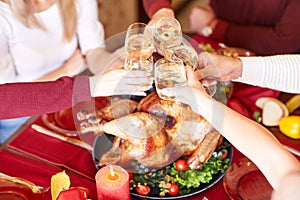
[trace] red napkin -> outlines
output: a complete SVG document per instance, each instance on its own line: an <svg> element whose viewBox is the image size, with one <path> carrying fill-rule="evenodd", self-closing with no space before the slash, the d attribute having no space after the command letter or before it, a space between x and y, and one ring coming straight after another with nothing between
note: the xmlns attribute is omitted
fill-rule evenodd
<svg viewBox="0 0 300 200"><path fill-rule="evenodd" d="M87 150L64 141L37 132L29 127L23 132L14 140L7 145L11 148L27 154L58 166L64 167L75 172L80 174L90 179L94 180L94 176L97 171L91 153ZM35 123L40 124L39 118Z"/></svg>
<svg viewBox="0 0 300 200"><path fill-rule="evenodd" d="M15 153L4 150L0 151L0 171L8 175L22 178L32 182L39 186L48 187L50 186L51 176L57 173L62 171L62 169L57 167L34 160ZM70 178L72 187L83 187L88 188L92 199L97 199L96 189L96 185L95 181L82 177L66 171L66 172ZM42 199L45 200L51 199L51 195L48 191Z"/></svg>
<svg viewBox="0 0 300 200"><path fill-rule="evenodd" d="M227 105L241 114L251 119L255 119L254 114L257 112L261 113L261 110L257 107L255 105L256 100L261 97L269 97L278 98L280 93L280 91L278 91L270 89L258 87L236 82L234 82L232 97L228 100Z"/></svg>

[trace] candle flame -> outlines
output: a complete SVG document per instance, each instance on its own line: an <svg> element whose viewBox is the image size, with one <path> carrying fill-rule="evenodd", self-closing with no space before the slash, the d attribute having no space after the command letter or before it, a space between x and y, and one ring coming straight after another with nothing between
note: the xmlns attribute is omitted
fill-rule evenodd
<svg viewBox="0 0 300 200"><path fill-rule="evenodd" d="M113 178L115 176L114 169L113 171L113 167L110 163L109 167L110 169L110 174Z"/></svg>

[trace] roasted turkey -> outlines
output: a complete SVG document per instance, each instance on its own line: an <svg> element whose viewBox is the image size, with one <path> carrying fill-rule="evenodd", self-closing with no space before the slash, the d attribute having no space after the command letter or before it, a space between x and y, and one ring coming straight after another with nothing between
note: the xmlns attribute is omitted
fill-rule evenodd
<svg viewBox="0 0 300 200"><path fill-rule="evenodd" d="M186 157L189 165L192 169L196 169L201 168L202 164L208 160L222 138L204 118L192 111L189 106L179 102L160 99L157 94L154 92L142 99L139 103L126 99L118 103L118 114L114 109L112 104L109 108L105 108L93 114L87 114L83 118L81 114L80 119L88 119L88 116L98 119L96 123L83 123L81 133L92 131L97 134L107 133L116 136L113 142L112 148L102 156L99 162L100 166L111 164L121 165L125 167L131 167L131 160L136 160L140 163L149 168L161 168L173 162L180 157ZM107 120L107 116L111 116L115 116L114 119ZM100 123L100 119L106 119L104 123ZM126 113L122 108L127 108ZM116 113L112 115L111 112Z"/></svg>

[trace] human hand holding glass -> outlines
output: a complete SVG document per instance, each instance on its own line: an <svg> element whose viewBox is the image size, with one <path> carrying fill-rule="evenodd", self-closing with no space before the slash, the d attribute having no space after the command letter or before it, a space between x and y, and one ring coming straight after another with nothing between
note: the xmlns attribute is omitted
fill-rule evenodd
<svg viewBox="0 0 300 200"><path fill-rule="evenodd" d="M183 37L181 27L179 21L172 17L163 17L156 23L154 31L154 43L156 48L160 53L164 55L164 57L170 60L175 57L181 59L185 65L189 66L195 69L197 65L197 53L190 43Z"/></svg>
<svg viewBox="0 0 300 200"><path fill-rule="evenodd" d="M163 54L164 50L168 49L173 46L177 46L181 44L182 40L182 32L180 24L175 18L171 17L164 17L157 21L155 25L154 34L153 33L155 47L158 52Z"/></svg>
<svg viewBox="0 0 300 200"><path fill-rule="evenodd" d="M147 29L146 24L137 22L130 25L127 30L125 41L125 50L127 54L127 56L125 60L124 68L127 70L140 70L149 72L153 71L153 59L152 54L154 50L152 31L148 27Z"/></svg>
<svg viewBox="0 0 300 200"><path fill-rule="evenodd" d="M111 69L106 71L101 74L90 77L90 89L93 97L100 96L125 95L146 96L145 90L146 91L152 88L153 78L150 74L150 72L143 71L139 70L131 70L129 71L124 69L117 68Z"/></svg>
<svg viewBox="0 0 300 200"><path fill-rule="evenodd" d="M191 67L194 71L197 67L197 52L185 38L182 38L182 42L179 45L170 47L170 48L164 50L164 57L170 60L177 58L182 60L184 65L187 66Z"/></svg>
<svg viewBox="0 0 300 200"><path fill-rule="evenodd" d="M170 59L162 58L156 62L154 67L155 69L155 84L156 90L160 98L167 100L176 100L176 95L171 90L175 87L179 87L183 86L187 83L186 80L186 75L184 67L182 60L178 59Z"/></svg>
<svg viewBox="0 0 300 200"><path fill-rule="evenodd" d="M148 22L147 26L150 27L154 28L156 23L162 18L167 17L171 17L175 18L175 15L173 9L167 8L162 8L155 12L155 14L150 18L152 19Z"/></svg>
<svg viewBox="0 0 300 200"><path fill-rule="evenodd" d="M197 70L198 66L197 57L198 56L196 51L190 43L183 37L181 27L179 22L175 18L169 17L162 18L156 23L153 36L154 38L154 43L157 51L165 57L166 59L171 60L178 59L182 60L184 65L190 67L194 70ZM206 89L208 93L212 96L216 93L216 84L212 85L207 85Z"/></svg>
<svg viewBox="0 0 300 200"><path fill-rule="evenodd" d="M198 79L194 71L189 67L185 67L186 77L186 84L180 87L176 87L172 88L172 94L176 97L176 101L181 102L188 105L192 108L194 112L198 113L199 103L201 104L202 100L205 99L211 99L211 95L208 94L206 90Z"/></svg>

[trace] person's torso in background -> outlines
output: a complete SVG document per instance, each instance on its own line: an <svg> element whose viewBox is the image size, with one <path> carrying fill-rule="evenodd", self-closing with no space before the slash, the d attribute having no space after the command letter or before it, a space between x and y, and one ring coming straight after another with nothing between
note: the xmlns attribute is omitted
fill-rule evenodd
<svg viewBox="0 0 300 200"><path fill-rule="evenodd" d="M215 11L217 16L228 21L243 24L270 25L274 25L281 18L285 8L289 0L230 0L224 0L226 1L218 0L211 0L211 5Z"/></svg>
<svg viewBox="0 0 300 200"><path fill-rule="evenodd" d="M63 39L63 28L60 14L57 5L53 4L49 9L35 14L45 27L46 31L36 28L29 29L18 21L12 16L6 17L10 27L11 33L8 40L8 55L5 55L6 59L6 66L2 66L3 70L1 68L1 63L0 66L0 71L7 71L8 77L1 77L0 80L6 78L5 82L22 81L32 81L60 67L74 52L78 45L76 37L73 38L70 42ZM14 72L17 77L12 77L11 73L12 73L11 67L14 67ZM0 4L3 8L4 5ZM5 6L9 9L7 5Z"/></svg>

